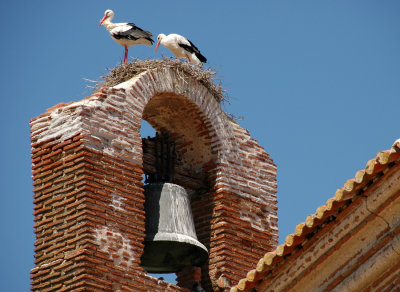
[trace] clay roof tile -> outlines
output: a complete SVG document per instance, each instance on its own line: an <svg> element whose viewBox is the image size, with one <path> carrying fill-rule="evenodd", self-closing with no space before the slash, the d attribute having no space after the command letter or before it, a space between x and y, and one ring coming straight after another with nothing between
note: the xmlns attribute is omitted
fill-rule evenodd
<svg viewBox="0 0 400 292"><path fill-rule="evenodd" d="M266 276L269 270L270 272L277 263L284 260L284 256L288 254L295 248L303 243L309 233L316 231L318 226L323 223L325 219L344 205L346 201L354 198L370 181L379 176L381 172L390 167L390 164L400 159L400 138L393 143L392 149L378 152L375 158L368 161L364 170L359 170L355 175L355 177L346 181L343 187L338 189L335 193L333 197L328 199L325 205L318 207L315 213L308 216L305 221L297 225L293 234L289 234L286 238L285 242L277 247L275 251L266 253L259 261L256 268L248 272L246 278L240 280L237 285L231 288L230 292L245 291L249 291L257 285L259 280Z"/></svg>

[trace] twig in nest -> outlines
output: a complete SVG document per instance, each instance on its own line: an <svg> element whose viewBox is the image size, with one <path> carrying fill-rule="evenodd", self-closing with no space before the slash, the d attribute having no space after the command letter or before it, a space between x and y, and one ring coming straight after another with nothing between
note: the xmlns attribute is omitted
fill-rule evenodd
<svg viewBox="0 0 400 292"><path fill-rule="evenodd" d="M214 84L216 72L211 69L203 70L187 62L183 62L177 59L167 58L164 57L162 60L158 59L150 59L142 60L134 59L134 61L126 64L122 64L112 69L106 69L110 72L105 76L101 76L102 81L97 81L95 86L93 88L97 90L103 87L111 87L126 81L139 74L147 70L167 68L173 69L184 82L187 82L186 78L187 74L205 86L219 103L226 101L228 102L226 90L223 90L221 84L221 80L219 80L219 85Z"/></svg>

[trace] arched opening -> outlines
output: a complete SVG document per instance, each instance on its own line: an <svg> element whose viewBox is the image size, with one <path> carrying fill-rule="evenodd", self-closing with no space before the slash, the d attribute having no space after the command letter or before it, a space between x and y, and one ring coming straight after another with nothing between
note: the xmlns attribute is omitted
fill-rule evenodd
<svg viewBox="0 0 400 292"><path fill-rule="evenodd" d="M147 140L151 138L156 136L156 131L146 120L142 120L141 123L141 135L142 141ZM169 283L175 284L177 283L176 278L176 274L174 273L165 273L161 274L155 273L147 273L151 276L160 280L163 280ZM143 174L143 183L145 183L145 178L146 180L145 174Z"/></svg>
<svg viewBox="0 0 400 292"><path fill-rule="evenodd" d="M201 219L195 217L198 212L193 204L194 200L198 202L200 197L210 191L210 183L206 169L207 165L214 159L211 149L211 127L196 105L185 97L172 94L160 94L153 97L147 104L143 113L142 145L143 149L143 169L145 177L145 185L154 180L154 177L166 177L168 181L185 189L192 204L187 205L193 215L194 225L199 227ZM201 269L195 265L188 265L176 273L148 273L152 276L190 289L194 281L201 281ZM168 175L158 173L160 168L158 164L166 152L173 153L172 163L173 174ZM202 246L205 237L210 237L203 232L201 236L196 236ZM154 128L156 132L155 137L147 134ZM150 215L146 214L146 221Z"/></svg>
<svg viewBox="0 0 400 292"><path fill-rule="evenodd" d="M206 119L199 110L197 105L183 96L165 93L154 96L147 104L143 113L143 119L147 121L159 132L169 132L171 137L173 138L178 148L183 155L183 159L186 166L198 170L204 167L205 164L210 161L213 157L210 146L211 133L210 126Z"/></svg>

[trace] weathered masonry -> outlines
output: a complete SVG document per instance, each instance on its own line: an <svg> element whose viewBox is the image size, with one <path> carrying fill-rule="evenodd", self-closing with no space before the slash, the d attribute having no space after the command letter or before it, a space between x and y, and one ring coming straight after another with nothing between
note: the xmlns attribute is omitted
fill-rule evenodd
<svg viewBox="0 0 400 292"><path fill-rule="evenodd" d="M196 279L206 291L227 291L246 275L266 252L276 249L278 235L276 199L276 167L267 153L249 134L223 112L220 105L207 88L190 76L184 76L170 67L148 70L125 82L113 87L105 88L78 102L57 105L31 121L35 230L35 266L31 273L33 291L187 291ZM149 276L140 264L144 248L146 214L143 175L154 175L156 157L152 138L142 140L140 130L142 119L150 123L158 133L168 133L168 137L173 140L176 154L173 182L185 188L191 199L191 208L198 241L208 249L208 260L202 266L187 266L177 273L177 286Z"/></svg>

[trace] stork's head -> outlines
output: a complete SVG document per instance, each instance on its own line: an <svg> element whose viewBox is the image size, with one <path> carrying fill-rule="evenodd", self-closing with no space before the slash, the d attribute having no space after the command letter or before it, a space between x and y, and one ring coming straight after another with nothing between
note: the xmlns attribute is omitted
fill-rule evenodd
<svg viewBox="0 0 400 292"><path fill-rule="evenodd" d="M157 37L157 42L156 46L155 51L156 52L160 44L160 42L167 36L164 34L159 34Z"/></svg>
<svg viewBox="0 0 400 292"><path fill-rule="evenodd" d="M109 9L105 11L104 16L100 22L99 26L101 26L105 20L111 21L112 20L114 16L114 12L111 10Z"/></svg>

